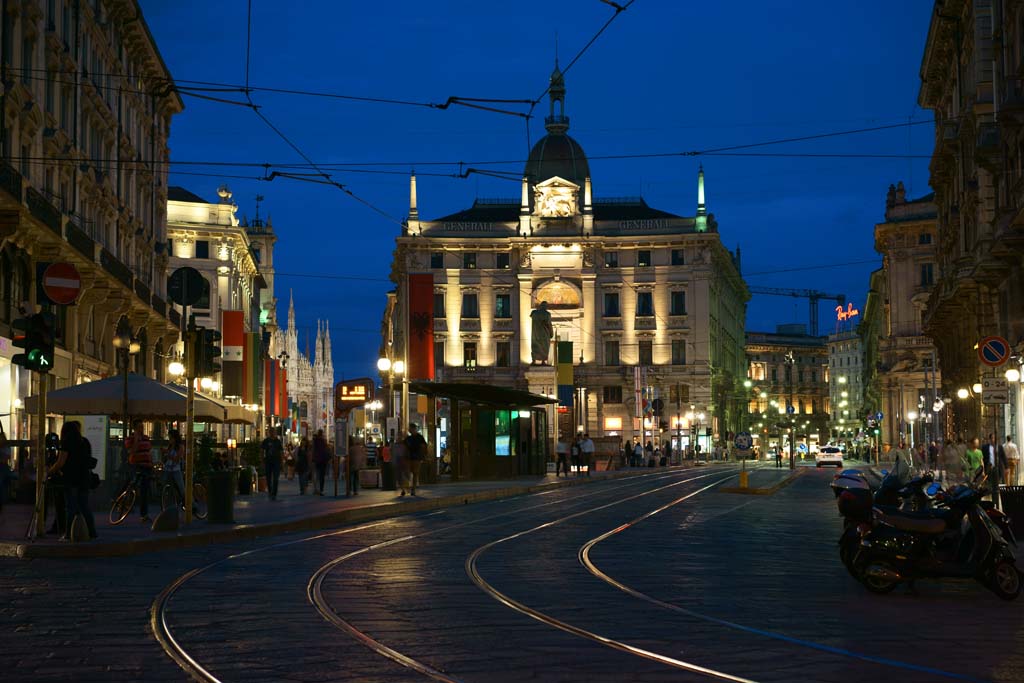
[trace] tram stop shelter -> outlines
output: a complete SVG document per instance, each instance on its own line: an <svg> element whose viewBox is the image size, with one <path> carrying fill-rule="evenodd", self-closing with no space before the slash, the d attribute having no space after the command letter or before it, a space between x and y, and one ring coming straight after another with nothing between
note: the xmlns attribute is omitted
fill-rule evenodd
<svg viewBox="0 0 1024 683"><path fill-rule="evenodd" d="M547 406L558 403L557 399L520 390L484 384L424 382L412 381L409 385L409 391L447 400L449 404L447 444L453 478L466 479L508 478L520 475L541 475L546 474L551 445L548 435L549 416Z"/></svg>

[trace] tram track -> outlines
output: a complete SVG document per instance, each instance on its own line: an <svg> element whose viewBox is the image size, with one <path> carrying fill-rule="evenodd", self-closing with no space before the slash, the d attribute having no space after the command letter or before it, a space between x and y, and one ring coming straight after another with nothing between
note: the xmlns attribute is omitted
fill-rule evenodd
<svg viewBox="0 0 1024 683"><path fill-rule="evenodd" d="M330 571L348 559L371 551L418 538L560 504L572 505L579 501L667 478L677 478L685 472L676 471L669 473L655 473L640 475L595 491L570 498L553 500L521 509L505 511L481 518L443 527L419 534L401 536L352 551L321 566L311 577L307 586L307 597L324 619L373 651L401 665L438 680L457 681L446 674L411 658L378 642L339 617L323 598L320 587ZM377 527L396 524L409 516L407 515L278 543L233 554L182 574L157 595L150 607L150 624L154 637L168 656L194 680L220 683L220 679L193 656L175 636L168 615L168 607L171 600L189 581L221 565L250 556L301 544L354 533ZM512 498L489 501L482 504L506 503L512 500L548 495L556 491L542 491ZM692 479L685 479L668 486L686 483ZM699 479L714 475L715 473L693 478ZM437 510L427 516L439 514Z"/></svg>
<svg viewBox="0 0 1024 683"><path fill-rule="evenodd" d="M757 683L752 679L748 679L649 650L606 636L559 619L516 600L496 588L481 575L478 566L479 559L489 550L499 545L557 525L586 514L605 509L669 488L666 486L569 515L498 539L477 548L466 558L465 569L471 580L486 594L507 607L548 626L622 652L692 673L736 683ZM734 471L729 475L678 498L656 510L661 511L684 502L737 476L738 472ZM717 472L694 479L700 479L721 474ZM621 530L622 525L612 531Z"/></svg>
<svg viewBox="0 0 1024 683"><path fill-rule="evenodd" d="M631 597L668 611L734 630L830 654L855 659L869 663L956 680L984 683L984 680L931 667L849 650L746 625L705 614L656 598L632 587L601 570L591 558L591 552L597 545L615 536L625 532L684 501L684 497L648 512L630 521L620 525L590 540L579 548L578 555L579 562L595 577ZM713 516L719 517L741 508L744 504L730 509Z"/></svg>

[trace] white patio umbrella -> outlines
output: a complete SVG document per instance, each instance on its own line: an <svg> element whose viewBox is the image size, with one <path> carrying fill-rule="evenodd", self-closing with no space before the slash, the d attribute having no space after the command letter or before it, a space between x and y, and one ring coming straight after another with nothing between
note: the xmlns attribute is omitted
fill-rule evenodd
<svg viewBox="0 0 1024 683"><path fill-rule="evenodd" d="M125 376L119 375L54 391L47 393L47 412L51 414L94 415L106 415L116 418L122 417L125 385ZM130 417L148 420L179 420L185 418L186 401L184 395L155 380L136 374L129 374L127 378L128 412ZM223 422L226 416L223 409L210 401L197 401L195 405L195 418L197 422ZM38 411L38 396L30 396L25 401L25 408L31 415Z"/></svg>

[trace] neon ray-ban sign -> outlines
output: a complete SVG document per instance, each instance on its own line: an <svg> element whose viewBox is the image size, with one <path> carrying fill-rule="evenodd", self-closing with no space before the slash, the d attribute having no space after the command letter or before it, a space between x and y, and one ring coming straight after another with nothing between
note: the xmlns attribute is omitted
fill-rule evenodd
<svg viewBox="0 0 1024 683"><path fill-rule="evenodd" d="M837 314L837 321L843 321L848 320L860 314L859 310L855 308L850 302L845 310L842 305L837 305L835 309Z"/></svg>

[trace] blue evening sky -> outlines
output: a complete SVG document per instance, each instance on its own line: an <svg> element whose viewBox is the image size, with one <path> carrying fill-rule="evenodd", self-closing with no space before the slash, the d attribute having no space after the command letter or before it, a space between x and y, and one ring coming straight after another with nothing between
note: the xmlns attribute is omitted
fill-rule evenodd
<svg viewBox="0 0 1024 683"><path fill-rule="evenodd" d="M917 106L918 73L932 6L930 0L866 0L859 3L638 0L617 19L566 75L570 132L590 156L697 150L929 119ZM250 85L439 103L451 96L532 100L543 91L552 68L556 33L563 68L614 11L599 0L493 2L397 0L379 2L292 0L287 14L277 2L253 0ZM928 159L707 156L590 161L597 196L643 195L651 206L689 216L695 212L697 164L705 165L708 209L716 215L725 246L742 248L744 276L751 285L816 289L845 294L861 308L870 273L881 264L873 249L873 226L882 219L887 186L902 179L913 197L928 193ZM261 176L259 167L175 166L170 180L212 201L221 182L229 183L241 214L253 217L257 193L265 197L262 213L271 214L279 239L275 255L280 319L284 324L289 291L294 290L299 325L310 333L317 318L330 318L338 379L373 374L396 224L333 187L278 178L270 182L228 176ZM488 168L520 173L528 151L524 119L460 107L443 110L255 92L253 98L264 114L316 163L397 162L395 175L332 171L334 179L386 213L401 220L408 210L408 171L455 173L458 165L429 166L432 161L508 161ZM145 17L175 80L241 83L245 80L246 0L142 0ZM284 164L304 161L249 109L185 96L186 110L172 121L172 160ZM760 148L758 153L930 155L934 128L927 124L878 132ZM518 197L518 183L484 177L461 179L418 175L420 217L435 218L469 206L475 197ZM756 296L749 305L747 330L772 330L776 323L807 322L807 300ZM546 98L529 124L532 142L542 136ZM825 301L820 311L824 329L835 317ZM243 100L240 94L213 92L214 96ZM312 278L308 275L346 276L365 279Z"/></svg>

